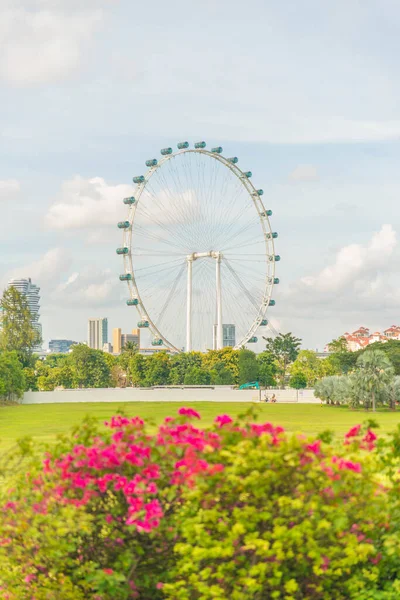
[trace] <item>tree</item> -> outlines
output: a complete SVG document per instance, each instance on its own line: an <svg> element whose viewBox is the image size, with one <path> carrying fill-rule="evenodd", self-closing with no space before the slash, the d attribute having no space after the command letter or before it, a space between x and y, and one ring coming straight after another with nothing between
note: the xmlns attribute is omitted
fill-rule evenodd
<svg viewBox="0 0 400 600"><path fill-rule="evenodd" d="M209 385L211 380L210 372L206 370L201 367L194 366L189 368L184 378L184 385Z"/></svg>
<svg viewBox="0 0 400 600"><path fill-rule="evenodd" d="M238 365L239 369L238 380L239 385L258 380L259 366L255 353L247 349L241 349L239 352L239 356Z"/></svg>
<svg viewBox="0 0 400 600"><path fill-rule="evenodd" d="M395 375L400 375L400 341L396 340L389 340L386 342L376 342L370 345L364 350L357 352L357 357L367 351L372 350L380 350L384 352L389 359L393 366L395 370Z"/></svg>
<svg viewBox="0 0 400 600"><path fill-rule="evenodd" d="M289 383L290 387L296 389L296 390L301 389L305 389L307 386L307 378L304 373L299 372L294 374L290 377Z"/></svg>
<svg viewBox="0 0 400 600"><path fill-rule="evenodd" d="M41 341L40 335L38 331L34 329L31 320L32 316L27 301L26 297L15 288L11 287L4 291L0 304L1 333L0 336L0 347L4 350L17 352L20 359L24 366L28 366L29 362L29 358L32 353L34 347L38 345Z"/></svg>
<svg viewBox="0 0 400 600"><path fill-rule="evenodd" d="M131 380L131 384L136 387L140 387L145 385L146 371L146 360L144 356L138 353L137 353L129 360L129 371Z"/></svg>
<svg viewBox="0 0 400 600"><path fill-rule="evenodd" d="M179 385L184 383L185 375L190 368L194 366L198 367L202 367L202 353L193 351L188 353L182 353L175 355L170 359L170 363L171 367L169 377L169 382L173 385Z"/></svg>
<svg viewBox="0 0 400 600"><path fill-rule="evenodd" d="M387 384L385 391L386 401L391 409L395 410L396 406L400 401L400 376L396 376Z"/></svg>
<svg viewBox="0 0 400 600"><path fill-rule="evenodd" d="M328 348L329 352L334 353L344 353L348 351L348 345L346 340L343 336L333 340L328 344Z"/></svg>
<svg viewBox="0 0 400 600"><path fill-rule="evenodd" d="M214 368L210 371L211 383L215 385L230 385L234 383L232 371L227 368L224 363L217 363Z"/></svg>
<svg viewBox="0 0 400 600"><path fill-rule="evenodd" d="M383 351L370 349L362 354L357 361L357 379L364 394L364 402L367 408L369 407L369 398L372 398L372 410L376 411L376 400L379 395L394 376L394 370L392 364Z"/></svg>
<svg viewBox="0 0 400 600"><path fill-rule="evenodd" d="M227 347L217 350L209 350L207 353L202 355L202 365L207 370L214 370L217 364L223 364L225 368L231 372L232 376L232 383L238 383L239 367L239 351L235 350L231 347Z"/></svg>
<svg viewBox="0 0 400 600"><path fill-rule="evenodd" d="M8 400L17 399L21 398L25 390L25 379L22 366L20 362L16 351L10 352L7 351L0 353L0 398Z"/></svg>
<svg viewBox="0 0 400 600"><path fill-rule="evenodd" d="M332 354L325 360L331 364L336 374L346 374L355 369L356 362L358 357L357 353L348 350L347 341L342 337L334 340L327 347Z"/></svg>
<svg viewBox="0 0 400 600"><path fill-rule="evenodd" d="M134 342L127 342L122 349L120 354L116 360L118 364L124 372L126 376L126 385L131 386L132 384L132 375L130 369L131 359L137 354L139 350L138 345ZM114 369L114 372L117 372L117 369Z"/></svg>
<svg viewBox="0 0 400 600"><path fill-rule="evenodd" d="M264 351L257 356L257 360L259 368L259 380L263 387L269 387L276 386L276 381L275 377L277 372L277 366L274 355L268 351Z"/></svg>
<svg viewBox="0 0 400 600"><path fill-rule="evenodd" d="M312 388L318 380L325 376L335 375L335 370L332 364L325 359L319 359L315 351L309 350L301 350L295 360L290 367L290 376L292 377L299 374L303 375L306 379L307 387Z"/></svg>
<svg viewBox="0 0 400 600"><path fill-rule="evenodd" d="M285 334L280 334L274 338L263 338L267 341L266 350L272 353L277 363L278 369L277 374L281 388L285 386L286 378L289 365L295 361L298 355L301 344L301 339L294 336L290 333Z"/></svg>
<svg viewBox="0 0 400 600"><path fill-rule="evenodd" d="M146 357L146 374L144 382L145 386L165 385L169 382L170 368L170 357L165 351L163 352L158 352L152 356Z"/></svg>
<svg viewBox="0 0 400 600"><path fill-rule="evenodd" d="M72 351L69 355L69 362L72 372L72 381L74 387L83 388L91 387L98 388L103 388L111 386L111 370L104 353L100 350L95 350L90 348L84 344L78 344L73 346Z"/></svg>

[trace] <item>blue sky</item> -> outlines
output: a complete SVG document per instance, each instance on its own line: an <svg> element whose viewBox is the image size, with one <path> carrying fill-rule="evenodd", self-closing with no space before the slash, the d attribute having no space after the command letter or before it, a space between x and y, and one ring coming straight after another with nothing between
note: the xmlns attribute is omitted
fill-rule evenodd
<svg viewBox="0 0 400 600"><path fill-rule="evenodd" d="M118 198L147 158L182 139L204 139L210 144L220 144L254 173L254 182L265 190L264 201L274 212L273 225L280 235L278 240L280 288L275 293L277 304L271 312L280 331L292 331L304 339L305 347L321 347L334 336L363 324L376 330L398 322L398 247L400 172L400 85L398 74L400 7L394 0L321 2L317 0L280 3L262 0L189 3L179 0L133 3L126 0L0 0L0 202L3 217L0 226L0 276L3 286L11 274L32 276L42 289L42 319L45 338L62 337L85 340L88 316L109 316L110 327L132 328L132 314L126 309L117 277L120 265L114 251L120 240L114 222L122 214Z"/></svg>

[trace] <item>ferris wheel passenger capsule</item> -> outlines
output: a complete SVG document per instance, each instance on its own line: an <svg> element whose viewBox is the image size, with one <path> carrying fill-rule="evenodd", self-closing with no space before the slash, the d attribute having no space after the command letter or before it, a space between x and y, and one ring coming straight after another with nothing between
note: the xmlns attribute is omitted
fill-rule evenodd
<svg viewBox="0 0 400 600"><path fill-rule="evenodd" d="M133 197L128 197L123 199L123 203L126 205L131 205L135 203L135 198Z"/></svg>
<svg viewBox="0 0 400 600"><path fill-rule="evenodd" d="M186 141L184 142L180 142L177 144L177 148L181 150L182 149L187 149L189 147L189 143Z"/></svg>
<svg viewBox="0 0 400 600"><path fill-rule="evenodd" d="M168 155L172 154L172 148L170 147L166 148L164 148L160 150L161 155Z"/></svg>
<svg viewBox="0 0 400 600"><path fill-rule="evenodd" d="M268 320L266 319L262 319L260 323L260 326L267 326L268 324Z"/></svg>
<svg viewBox="0 0 400 600"><path fill-rule="evenodd" d="M269 217L273 215L272 210L268 210L264 212L259 213L264 217Z"/></svg>
<svg viewBox="0 0 400 600"><path fill-rule="evenodd" d="M128 299L126 302L127 305L130 306L137 306L138 304L138 299L136 298L132 298L134 299Z"/></svg>
<svg viewBox="0 0 400 600"><path fill-rule="evenodd" d="M221 154L223 152L223 148L221 147L215 147L211 149L211 152L214 153Z"/></svg>
<svg viewBox="0 0 400 600"><path fill-rule="evenodd" d="M275 306L276 303L275 300L271 299L269 302L269 306Z"/></svg>
<svg viewBox="0 0 400 600"><path fill-rule="evenodd" d="M152 167L157 165L158 163L159 162L155 159L149 159L148 161L147 159L145 163L147 167Z"/></svg>
<svg viewBox="0 0 400 600"><path fill-rule="evenodd" d="M200 142L196 142L194 145L195 148L198 149L204 149L206 146L206 142L202 141Z"/></svg>
<svg viewBox="0 0 400 600"><path fill-rule="evenodd" d="M226 159L233 164L237 164L238 162L238 158L236 157L233 157Z"/></svg>
<svg viewBox="0 0 400 600"><path fill-rule="evenodd" d="M252 176L252 172L250 171L246 171L248 172L243 172L243 175L247 178L251 178Z"/></svg>
<svg viewBox="0 0 400 600"><path fill-rule="evenodd" d="M256 190L257 195L262 196L264 193L265 192L261 189L257 189L259 190Z"/></svg>
<svg viewBox="0 0 400 600"><path fill-rule="evenodd" d="M138 176L133 177L133 182L139 184L144 182L145 180L144 176L142 175Z"/></svg>
<svg viewBox="0 0 400 600"><path fill-rule="evenodd" d="M258 338L254 336L252 337L248 340L248 343L256 343L258 340Z"/></svg>
<svg viewBox="0 0 400 600"><path fill-rule="evenodd" d="M267 239L273 239L271 238L276 239L278 237L278 233L277 232L273 232L271 233L267 233L266 235Z"/></svg>
<svg viewBox="0 0 400 600"><path fill-rule="evenodd" d="M149 326L149 322L146 320L142 320L137 323L138 328L148 328Z"/></svg>
<svg viewBox="0 0 400 600"><path fill-rule="evenodd" d="M119 221L117 225L119 229L128 229L130 226L130 222L128 221L121 221L120 223Z"/></svg>
<svg viewBox="0 0 400 600"><path fill-rule="evenodd" d="M116 249L116 253L119 255L125 255L129 253L129 248L127 247L121 247Z"/></svg>
<svg viewBox="0 0 400 600"><path fill-rule="evenodd" d="M160 338L156 338L158 339L153 339L151 343L154 346L159 346L163 345L163 340Z"/></svg>
<svg viewBox="0 0 400 600"><path fill-rule="evenodd" d="M124 273L119 276L119 279L122 281L132 281L132 274L130 273Z"/></svg>
<svg viewBox="0 0 400 600"><path fill-rule="evenodd" d="M268 259L271 262L276 261L274 262L279 262L280 260L280 256L278 255L270 255L269 254Z"/></svg>
<svg viewBox="0 0 400 600"><path fill-rule="evenodd" d="M273 281L275 285L279 284L280 282L279 278L274 278L274 281Z"/></svg>

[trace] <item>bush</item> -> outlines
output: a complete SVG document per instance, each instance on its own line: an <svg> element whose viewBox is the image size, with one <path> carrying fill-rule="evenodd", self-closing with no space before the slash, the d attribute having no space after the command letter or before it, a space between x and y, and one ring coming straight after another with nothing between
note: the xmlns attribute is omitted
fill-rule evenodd
<svg viewBox="0 0 400 600"><path fill-rule="evenodd" d="M400 595L400 503L399 484L400 428L390 439L378 441L370 428L353 427L341 445L331 442L327 433L312 439L286 433L278 426L254 423L254 416L234 422L226 415L219 416L212 428L202 429L189 422L200 416L192 409L180 409L179 413L150 434L142 420L116 416L102 429L89 420L49 451L42 465L33 458L27 475L19 478L4 500L0 528L0 584L4 600L126 600L135 598L147 600L248 599L324 599L393 600Z"/></svg>

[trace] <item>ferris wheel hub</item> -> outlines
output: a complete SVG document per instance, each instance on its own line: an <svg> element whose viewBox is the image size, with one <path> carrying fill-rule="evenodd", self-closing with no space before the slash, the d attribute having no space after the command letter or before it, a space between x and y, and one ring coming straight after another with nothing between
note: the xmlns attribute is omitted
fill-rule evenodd
<svg viewBox="0 0 400 600"><path fill-rule="evenodd" d="M219 251L209 251L207 252L195 252L186 256L186 260L189 262L192 262L198 259L210 257L218 260L219 261L223 258L223 254Z"/></svg>

